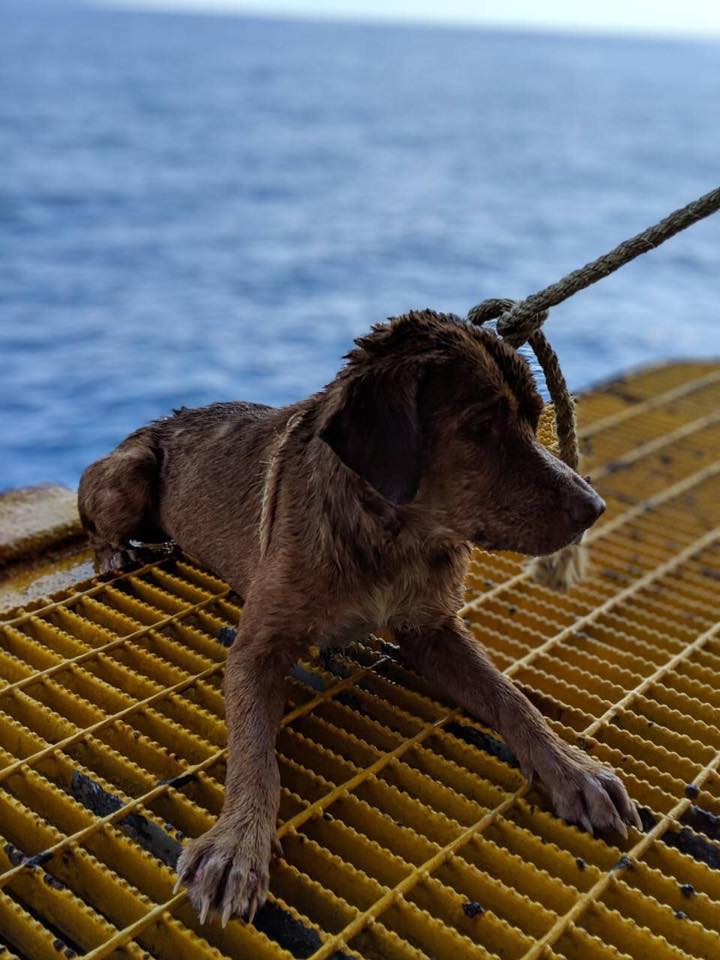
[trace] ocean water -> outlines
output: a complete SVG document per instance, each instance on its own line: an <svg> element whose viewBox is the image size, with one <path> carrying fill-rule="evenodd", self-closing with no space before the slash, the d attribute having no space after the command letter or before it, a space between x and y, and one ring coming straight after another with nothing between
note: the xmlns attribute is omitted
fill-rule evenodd
<svg viewBox="0 0 720 960"><path fill-rule="evenodd" d="M177 407L239 397L277 404L300 398L331 379L353 338L389 315L424 306L461 313L486 296L522 297L547 284L720 182L720 42L546 35L82 9L69 3L2 0L0 24L0 488L51 480L75 485L83 467L136 427ZM575 390L633 366L676 357L720 356L720 216L695 227L552 312L547 328Z"/></svg>

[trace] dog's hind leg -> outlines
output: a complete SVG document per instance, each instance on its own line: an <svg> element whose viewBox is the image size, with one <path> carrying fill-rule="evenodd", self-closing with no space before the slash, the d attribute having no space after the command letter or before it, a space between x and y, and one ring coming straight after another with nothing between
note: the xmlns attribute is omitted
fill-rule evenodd
<svg viewBox="0 0 720 960"><path fill-rule="evenodd" d="M152 432L146 428L133 434L108 455L89 466L81 477L78 493L78 506L80 518L96 556L98 571L102 576L121 569L129 563L128 542L133 537L141 539L151 530L157 529L154 519L159 483L159 462L158 449Z"/></svg>

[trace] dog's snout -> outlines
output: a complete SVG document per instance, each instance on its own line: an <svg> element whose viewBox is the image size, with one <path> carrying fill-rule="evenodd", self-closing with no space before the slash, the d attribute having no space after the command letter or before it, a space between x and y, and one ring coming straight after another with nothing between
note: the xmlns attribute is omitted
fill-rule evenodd
<svg viewBox="0 0 720 960"><path fill-rule="evenodd" d="M574 523L584 529L592 525L602 514L606 510L606 505L604 501L595 491L588 487L588 489L572 497L569 506L569 511Z"/></svg>

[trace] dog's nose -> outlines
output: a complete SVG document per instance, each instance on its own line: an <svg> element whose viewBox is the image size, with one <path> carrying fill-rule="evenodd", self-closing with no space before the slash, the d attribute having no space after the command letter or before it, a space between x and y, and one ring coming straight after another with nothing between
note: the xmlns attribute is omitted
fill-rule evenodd
<svg viewBox="0 0 720 960"><path fill-rule="evenodd" d="M570 503L569 511L573 522L584 529L592 525L602 514L606 508L605 501L592 490L590 489L581 495L573 497Z"/></svg>

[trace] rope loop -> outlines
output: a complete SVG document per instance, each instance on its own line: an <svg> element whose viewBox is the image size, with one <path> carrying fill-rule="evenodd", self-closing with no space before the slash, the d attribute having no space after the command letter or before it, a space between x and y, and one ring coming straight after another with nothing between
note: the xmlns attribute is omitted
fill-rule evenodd
<svg viewBox="0 0 720 960"><path fill-rule="evenodd" d="M491 320L499 318L496 327L498 334L516 348L529 340L534 333L538 332L548 317L548 310L541 310L535 313L522 312L518 317L519 323L515 319L515 315L522 302L501 298L489 298L472 308L468 314L468 320L475 325L481 325Z"/></svg>
<svg viewBox="0 0 720 960"><path fill-rule="evenodd" d="M494 298L489 298L474 306L468 313L468 321L475 325L480 326L487 322L497 318L511 309L515 305L516 301L508 299Z"/></svg>

